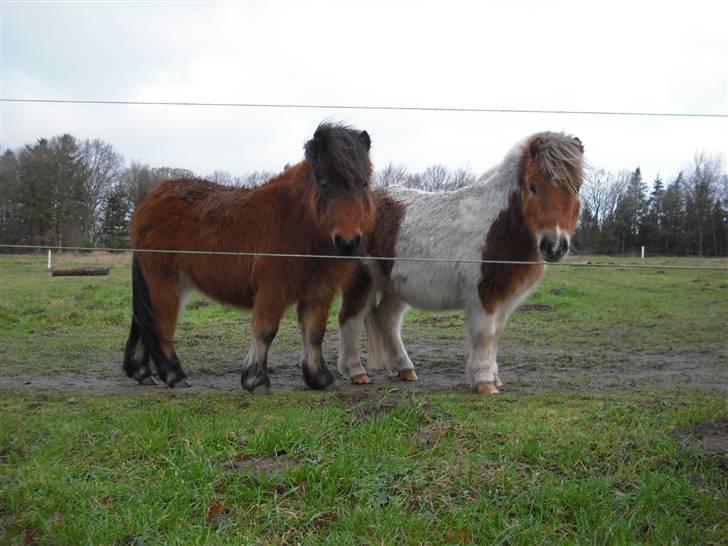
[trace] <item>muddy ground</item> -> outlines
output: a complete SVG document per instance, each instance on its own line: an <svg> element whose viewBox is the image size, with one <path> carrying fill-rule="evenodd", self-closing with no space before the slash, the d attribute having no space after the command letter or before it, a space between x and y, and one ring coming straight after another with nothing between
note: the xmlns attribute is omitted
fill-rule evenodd
<svg viewBox="0 0 728 546"><path fill-rule="evenodd" d="M572 349L533 351L504 348L499 351L500 376L504 384L502 392L510 394L557 392L607 393L649 389L686 389L710 392L728 392L728 351L713 351L615 352L602 349ZM334 350L327 350L328 365L338 378L333 388L343 392L372 391L395 388L425 393L468 392L464 371L466 358L464 349L442 346L432 346L409 342L408 349L419 377L417 382L403 382L381 370L369 370L372 384L364 386L355 386L335 372ZM122 375L119 358L99 363L99 374L0 375L0 389L22 390L50 390L66 392L112 394L169 393L167 386L143 387ZM239 363L222 363L214 373L190 373L191 388L176 390L181 393L202 393L243 392L240 386ZM307 390L302 381L298 352L275 352L275 344L268 364L273 393L294 390ZM328 345L335 345L335 339L329 339ZM331 332L330 337L335 338L337 333Z"/></svg>

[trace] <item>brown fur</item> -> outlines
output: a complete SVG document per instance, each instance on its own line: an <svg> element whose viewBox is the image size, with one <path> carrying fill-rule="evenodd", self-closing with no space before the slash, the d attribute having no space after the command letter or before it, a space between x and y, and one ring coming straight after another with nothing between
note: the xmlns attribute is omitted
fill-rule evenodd
<svg viewBox="0 0 728 546"><path fill-rule="evenodd" d="M502 211L488 232L483 253L484 260L541 262L536 243L536 235L539 230L559 224L560 228L571 236L575 231L580 209L578 195L573 192L574 183L557 185L547 176L539 159L539 151L533 143L524 152L519 175L519 190L511 194L508 208ZM479 297L488 313L493 313L498 306L522 288L532 286L540 281L544 272L544 265L526 265L485 263L481 265L482 279L479 286Z"/></svg>
<svg viewBox="0 0 728 546"><path fill-rule="evenodd" d="M355 139L344 143L349 147L341 152L329 141L320 145L323 150L307 145L307 154L316 153L316 160L307 160L285 170L282 174L257 189L232 188L197 179L185 179L164 182L144 198L137 210L130 229L134 248L205 251L328 255L336 253L333 241L337 235L348 239L365 234L371 229L374 210L367 184L371 169L367 156L369 141L366 135L366 164L360 168L355 162L360 151L351 152L350 148L357 145ZM323 362L320 350L330 304L336 292L346 285L357 266L356 260L314 259L144 252L135 254L135 258L148 291L155 322L152 326L166 358L174 361L174 335L182 297L190 288L196 288L220 302L242 308L253 308L253 332L255 340L267 349L276 334L279 322L286 308L297 301L307 356L304 365L305 380L315 388L323 388L328 380L315 379ZM160 375L170 386L185 377L181 368L168 372L169 363L156 362ZM138 341L134 323L126 352L131 355ZM125 359L127 374L141 381L146 375L135 371L133 361L128 367ZM263 356L258 374L269 384ZM333 160L326 156L340 153Z"/></svg>
<svg viewBox="0 0 728 546"><path fill-rule="evenodd" d="M399 229L405 213L405 206L391 197L383 188L371 192L375 206L375 218L372 229L369 233L367 240L367 253L372 256L381 257L395 257L395 246ZM339 314L339 322L342 323L362 310L366 304L371 289L372 281L369 271L363 264L359 264L344 292L342 299L342 307ZM389 275L395 262L388 260L381 260L377 264L384 275Z"/></svg>
<svg viewBox="0 0 728 546"><path fill-rule="evenodd" d="M385 257L394 257L396 243L400 226L405 214L406 206L392 198L383 188L373 191L373 197L376 209L375 220L374 224L376 227L370 235L368 241L368 252L370 256ZM383 274L387 276L391 273L394 263L393 261L380 261L379 267Z"/></svg>
<svg viewBox="0 0 728 546"><path fill-rule="evenodd" d="M303 207L296 207L295 202L317 203L317 193L309 165L305 162L289 169L286 174L255 190L235 189L204 181L186 179L164 183L142 200L131 228L132 244L139 249L208 250L214 251L313 254L332 254L331 230L334 223L324 213L315 221ZM243 308L252 308L257 291L271 287L280 294L281 305L287 306L301 299L322 300L336 292L350 276L356 265L356 261L265 257L138 253L138 259L147 280L156 276L179 286L187 279L197 288L220 302ZM366 231L372 223L372 205L368 200L349 208L351 213L344 229L349 232L356 223Z"/></svg>

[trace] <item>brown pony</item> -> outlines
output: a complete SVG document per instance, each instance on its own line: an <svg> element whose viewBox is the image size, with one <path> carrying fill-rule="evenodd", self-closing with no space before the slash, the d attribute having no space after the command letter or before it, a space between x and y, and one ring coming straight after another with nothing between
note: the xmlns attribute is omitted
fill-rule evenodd
<svg viewBox="0 0 728 546"><path fill-rule="evenodd" d="M164 182L141 201L132 222L131 237L135 249L330 255L357 256L373 220L373 207L369 189L372 168L369 157L370 141L368 134L342 125L321 124L305 146L305 160L255 189L232 188L194 178ZM321 346L331 301L356 268L357 260L139 252L133 257L133 316L123 367L127 375L145 385L157 384L149 359L153 361L159 376L168 386L190 386L175 352L174 337L178 317L190 290L196 289L223 303L253 310L253 343L243 365L241 384L250 392L259 387L270 389L266 358L285 309L297 301L299 323L303 333L304 353L302 365L304 382L313 389L324 389L335 379L325 366Z"/></svg>

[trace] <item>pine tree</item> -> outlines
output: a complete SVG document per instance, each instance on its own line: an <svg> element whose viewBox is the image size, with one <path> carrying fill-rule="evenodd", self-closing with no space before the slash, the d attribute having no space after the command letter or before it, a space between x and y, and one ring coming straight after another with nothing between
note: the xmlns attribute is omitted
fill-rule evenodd
<svg viewBox="0 0 728 546"><path fill-rule="evenodd" d="M107 197L103 207L104 218L101 230L103 245L109 248L129 248L129 228L132 204L126 188L118 183L112 190Z"/></svg>
<svg viewBox="0 0 728 546"><path fill-rule="evenodd" d="M685 246L685 194L683 173L681 171L676 178L664 191L661 201L661 207L663 218L661 233L663 248L665 253L685 253L689 251Z"/></svg>
<svg viewBox="0 0 728 546"><path fill-rule="evenodd" d="M642 242L646 245L653 249L661 249L661 238L662 224L664 220L662 208L662 200L664 192L664 186L659 174L653 184L653 189L647 202L646 207L646 211L642 221L640 230Z"/></svg>

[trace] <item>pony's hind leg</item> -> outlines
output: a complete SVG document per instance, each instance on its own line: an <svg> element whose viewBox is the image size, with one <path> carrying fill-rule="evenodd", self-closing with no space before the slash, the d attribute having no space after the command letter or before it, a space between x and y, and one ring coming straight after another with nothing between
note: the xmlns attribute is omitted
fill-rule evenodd
<svg viewBox="0 0 728 546"><path fill-rule="evenodd" d="M300 302L298 308L298 317L303 336L304 350L302 361L302 368L304 381L311 389L323 390L334 382L334 377L328 369L325 363L321 347L326 328L326 322L333 296L317 303Z"/></svg>
<svg viewBox="0 0 728 546"><path fill-rule="evenodd" d="M170 387L190 387L189 383L175 351L174 336L183 299L179 282L159 278L148 281L152 305L156 315L156 335L151 336L142 334L142 340L156 366L160 378Z"/></svg>
<svg viewBox="0 0 728 546"><path fill-rule="evenodd" d="M125 348L123 368L127 376L137 381L143 385L156 385L159 383L154 376L151 368L149 351L145 347L141 340L141 333L140 328L135 319L132 319L130 334Z"/></svg>
<svg viewBox="0 0 728 546"><path fill-rule="evenodd" d="M241 376L241 386L250 392L255 392L258 388L264 392L270 392L271 385L267 369L267 360L270 346L277 333L279 324L286 307L285 302L280 299L280 294L265 294L260 290L256 296L253 311L253 343L244 361Z"/></svg>

